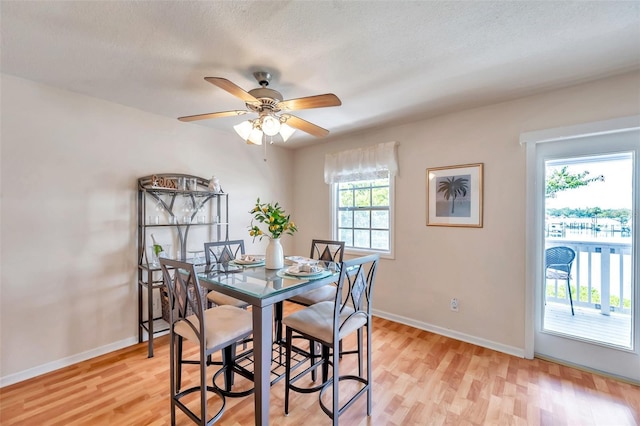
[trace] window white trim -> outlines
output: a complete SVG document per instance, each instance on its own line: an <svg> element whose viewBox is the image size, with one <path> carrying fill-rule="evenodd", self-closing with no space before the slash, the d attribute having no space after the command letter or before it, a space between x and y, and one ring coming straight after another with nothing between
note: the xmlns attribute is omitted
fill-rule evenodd
<svg viewBox="0 0 640 426"><path fill-rule="evenodd" d="M634 115L632 116L622 117L613 119L570 126L547 129L523 133L520 136L520 145L533 144L565 140L591 136L617 133L635 130L640 128L640 115Z"/></svg>
<svg viewBox="0 0 640 426"><path fill-rule="evenodd" d="M389 178L389 251L379 250L370 250L361 248L345 247L345 254L355 256L361 256L371 254L379 254L382 259L395 259L395 177L390 175ZM338 182L330 184L330 203L331 229L332 239L337 239L337 227L337 199L336 195Z"/></svg>

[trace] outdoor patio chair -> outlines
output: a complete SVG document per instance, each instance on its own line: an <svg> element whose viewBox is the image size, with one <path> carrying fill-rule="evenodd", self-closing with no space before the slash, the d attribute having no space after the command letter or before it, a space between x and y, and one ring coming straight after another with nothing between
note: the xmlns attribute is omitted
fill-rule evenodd
<svg viewBox="0 0 640 426"><path fill-rule="evenodd" d="M545 279L566 280L572 315L574 315L574 310L570 282L572 265L576 255L574 250L568 247L562 246L552 247L545 250Z"/></svg>

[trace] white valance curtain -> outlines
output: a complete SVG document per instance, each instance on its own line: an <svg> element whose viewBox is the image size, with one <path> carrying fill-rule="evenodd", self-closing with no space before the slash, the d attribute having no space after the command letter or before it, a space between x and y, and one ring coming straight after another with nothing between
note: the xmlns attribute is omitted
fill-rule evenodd
<svg viewBox="0 0 640 426"><path fill-rule="evenodd" d="M396 150L397 142L388 142L372 146L342 151L325 155L324 179L326 184L383 178L387 176L396 176L398 169Z"/></svg>

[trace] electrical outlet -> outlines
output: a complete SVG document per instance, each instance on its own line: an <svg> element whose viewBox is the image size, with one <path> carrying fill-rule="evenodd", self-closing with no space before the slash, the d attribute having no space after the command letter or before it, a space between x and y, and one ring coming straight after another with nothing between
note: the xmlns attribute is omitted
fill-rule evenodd
<svg viewBox="0 0 640 426"><path fill-rule="evenodd" d="M452 298L450 302L450 307L451 311L455 311L456 313L459 309L459 305L458 300L457 298Z"/></svg>

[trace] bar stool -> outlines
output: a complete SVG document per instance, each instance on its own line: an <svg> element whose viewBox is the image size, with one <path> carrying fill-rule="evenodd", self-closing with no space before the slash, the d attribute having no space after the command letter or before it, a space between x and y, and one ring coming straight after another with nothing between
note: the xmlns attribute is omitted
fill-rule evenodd
<svg viewBox="0 0 640 426"><path fill-rule="evenodd" d="M284 318L283 322L286 328L285 397L285 416L289 411L289 390L305 393L320 391L319 400L321 408L333 421L334 426L338 425L338 417L361 396L367 393L367 416L371 415L372 404L371 385L371 343L372 291L380 255L375 254L342 262L334 301L324 301L307 307ZM291 373L292 339L294 332L322 345L322 355L320 360L293 377ZM339 375L339 364L340 360L339 341L353 333L357 332L358 375ZM301 388L293 384L300 378L321 366L325 377L329 365L333 365L333 374L322 385L310 388ZM339 381L353 380L363 384L360 390L354 393L344 406L339 407ZM367 342L366 354L367 358L366 376L363 367L363 330L366 326ZM333 391L332 406L328 407L322 402L322 396L330 387Z"/></svg>
<svg viewBox="0 0 640 426"><path fill-rule="evenodd" d="M310 258L330 262L342 262L343 258L345 242L341 241L326 240L312 239ZM334 301L336 288L335 284L328 284L324 286L295 296L287 300L305 306L309 306L322 301Z"/></svg>
<svg viewBox="0 0 640 426"><path fill-rule="evenodd" d="M313 239L311 245L310 258L325 261L338 263L343 261L345 242L332 240ZM332 283L310 291L289 298L286 300L306 307L324 301L334 301L336 292L336 284ZM280 304L276 305L275 314L276 337L278 342L282 342L282 326L283 306L281 302ZM310 351L309 356L312 364L315 363L316 353L318 349L317 345L312 342L309 342ZM312 381L316 379L315 369L312 373ZM342 344L340 344L340 351L343 351ZM325 376L322 380L326 380Z"/></svg>
<svg viewBox="0 0 640 426"><path fill-rule="evenodd" d="M205 258L207 266L214 264L225 264L234 259L240 254L245 254L244 240L229 240L227 241L220 241L204 243ZM207 295L207 299L214 305L229 305L246 309L248 304L240 300L216 291L211 290Z"/></svg>
<svg viewBox="0 0 640 426"><path fill-rule="evenodd" d="M171 424L175 426L177 406L191 419L199 425L212 425L222 416L225 406L224 391L214 386L207 386L206 379L207 357L221 349L225 376L225 390L230 391L236 366L234 362L235 346L237 342L247 338L252 332L252 318L250 313L237 307L226 305L205 309L206 303L201 294L201 288L193 264L164 258L159 258L165 284L168 290L169 298L170 338L170 377L171 399ZM199 365L200 378L198 385L183 389L181 385L182 364L195 364ZM199 345L198 360L183 360L182 345L185 338ZM222 401L221 408L210 419L207 413L207 397L209 392L216 394ZM200 392L200 415L189 409L182 399L195 392Z"/></svg>

